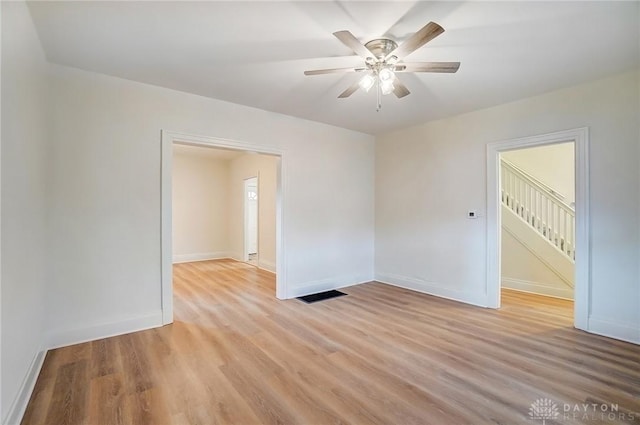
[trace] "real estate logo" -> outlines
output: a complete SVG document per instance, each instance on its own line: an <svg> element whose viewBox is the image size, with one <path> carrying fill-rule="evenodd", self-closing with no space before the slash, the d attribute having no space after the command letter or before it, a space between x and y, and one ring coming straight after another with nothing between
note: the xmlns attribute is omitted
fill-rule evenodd
<svg viewBox="0 0 640 425"><path fill-rule="evenodd" d="M551 420L558 422L568 421L585 423L592 421L599 423L618 423L621 421L627 423L640 423L640 413L621 409L617 403L595 402L589 399L581 403L564 403L559 405L551 399L545 398L540 398L531 403L529 410L529 418L533 421L541 421L542 425L546 425L546 421Z"/></svg>
<svg viewBox="0 0 640 425"><path fill-rule="evenodd" d="M546 398L538 399L532 403L529 409L529 415L532 420L541 420L543 425L546 425L546 420L550 420L557 419L560 414L557 404L551 400Z"/></svg>

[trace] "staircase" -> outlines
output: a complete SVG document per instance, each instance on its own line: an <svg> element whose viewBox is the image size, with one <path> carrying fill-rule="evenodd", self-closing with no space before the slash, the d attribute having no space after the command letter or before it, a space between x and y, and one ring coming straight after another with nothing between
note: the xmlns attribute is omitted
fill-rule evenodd
<svg viewBox="0 0 640 425"><path fill-rule="evenodd" d="M536 273L538 282L545 273L547 277L543 283L535 282L537 279L511 279L503 277L503 286L558 296L572 297L575 265L575 209L566 202L564 196L508 161L501 158L501 179L502 225L507 234L504 236L517 240L509 242L515 247L515 243L522 245L526 250L519 248L519 254L505 252L502 256L517 255L521 257L525 254L532 257L526 264L536 263L538 268L547 268L547 270ZM539 286L542 290L532 290Z"/></svg>

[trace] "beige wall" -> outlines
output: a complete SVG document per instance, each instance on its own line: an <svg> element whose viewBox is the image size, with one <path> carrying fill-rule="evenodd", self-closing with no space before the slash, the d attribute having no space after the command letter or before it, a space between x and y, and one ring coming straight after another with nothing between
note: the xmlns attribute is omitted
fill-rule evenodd
<svg viewBox="0 0 640 425"><path fill-rule="evenodd" d="M572 142L552 145L523 149L501 153L502 157L563 195L567 204L575 203L575 174L574 145Z"/></svg>
<svg viewBox="0 0 640 425"><path fill-rule="evenodd" d="M230 209L229 218L230 248L234 259L242 259L244 250L244 180L253 177L258 177L258 265L262 268L275 272L276 252L276 199L278 158L273 156L253 154L246 154L230 161L229 171L229 205Z"/></svg>
<svg viewBox="0 0 640 425"><path fill-rule="evenodd" d="M48 67L27 7L23 2L0 2L2 67L1 86L1 203L2 207L0 249L2 256L0 276L1 286L1 375L0 422L14 424L20 421L20 410L26 406L29 394L18 392L31 371L37 373L38 355L43 348L43 336L45 325L45 312L49 301L45 299L45 291L50 281L46 232L48 214L47 193L50 183L47 173L50 166L50 154L48 109ZM65 222L63 231L72 232L71 223Z"/></svg>
<svg viewBox="0 0 640 425"><path fill-rule="evenodd" d="M483 214L486 210L486 151L488 143L588 126L590 141L590 246L577 249L590 249L591 266L590 311L589 326L593 331L640 341L640 277L638 271L640 223L638 170L640 166L638 70L498 106L408 128L379 136L376 140L375 247L376 279L486 306L487 225L484 218L468 220L465 212L475 208Z"/></svg>
<svg viewBox="0 0 640 425"><path fill-rule="evenodd" d="M229 204L229 161L209 157L205 155L176 153L173 160L173 217L173 254L174 262L194 261L198 260L229 257L229 235L228 226Z"/></svg>
<svg viewBox="0 0 640 425"><path fill-rule="evenodd" d="M503 228L502 235L502 260L501 265L502 287L508 288L557 297L573 299L573 287L568 284L556 273L542 261L520 241L507 230Z"/></svg>

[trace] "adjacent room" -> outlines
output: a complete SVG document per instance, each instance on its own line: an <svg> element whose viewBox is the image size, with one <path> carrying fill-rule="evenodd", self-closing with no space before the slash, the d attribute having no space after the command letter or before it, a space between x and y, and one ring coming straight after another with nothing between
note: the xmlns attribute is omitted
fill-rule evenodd
<svg viewBox="0 0 640 425"><path fill-rule="evenodd" d="M124 424L427 424L525 424L640 423L640 1L590 1L586 2L278 1L120 1L1 1L0 248L0 421L1 425Z"/></svg>
<svg viewBox="0 0 640 425"><path fill-rule="evenodd" d="M279 157L243 151L201 146L173 144L172 190L172 260L173 264L216 259L230 259L248 263L262 269L275 273L276 257L276 212Z"/></svg>

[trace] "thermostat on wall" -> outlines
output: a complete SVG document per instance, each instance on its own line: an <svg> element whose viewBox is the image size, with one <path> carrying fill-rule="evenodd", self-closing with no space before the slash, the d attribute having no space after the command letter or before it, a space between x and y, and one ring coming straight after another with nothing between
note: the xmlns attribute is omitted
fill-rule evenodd
<svg viewBox="0 0 640 425"><path fill-rule="evenodd" d="M478 215L477 211L473 210L469 210L468 212L468 216L466 216L470 219L475 219L479 216Z"/></svg>

